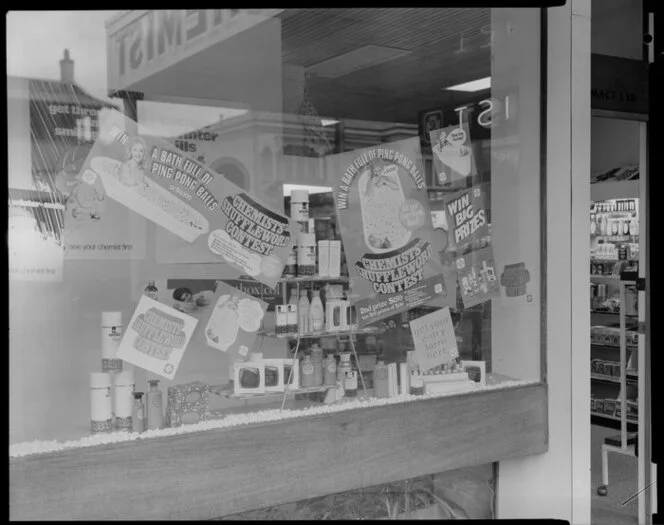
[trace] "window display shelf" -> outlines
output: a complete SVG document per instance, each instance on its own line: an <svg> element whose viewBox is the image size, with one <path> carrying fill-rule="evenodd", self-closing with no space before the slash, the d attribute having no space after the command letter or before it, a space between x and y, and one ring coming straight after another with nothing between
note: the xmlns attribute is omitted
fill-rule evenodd
<svg viewBox="0 0 664 525"><path fill-rule="evenodd" d="M614 421L620 422L621 418L614 415L601 413L593 411L591 411L591 416L602 418ZM635 419L630 417L627 417L627 422L629 423L636 424L639 422Z"/></svg>
<svg viewBox="0 0 664 525"><path fill-rule="evenodd" d="M604 375L601 374L591 373L591 379L596 380L617 383L621 383L620 377ZM627 376L627 381L633 382L637 380L638 376L633 373L631 375L628 371Z"/></svg>
<svg viewBox="0 0 664 525"><path fill-rule="evenodd" d="M347 337L353 335L376 335L385 331L378 327L369 326L361 329L357 329L340 331L319 331L302 334L294 333L278 333L271 331L259 331L259 336L293 340L300 339L312 339L330 337Z"/></svg>
<svg viewBox="0 0 664 525"><path fill-rule="evenodd" d="M278 392L255 393L239 394L234 394L231 387L226 386L223 388L216 388L213 393L229 399L280 399L284 396L284 391ZM287 394L292 395L326 392L329 388L335 388L335 385L321 385L323 386L308 387L304 387L296 389L288 389Z"/></svg>
<svg viewBox="0 0 664 525"><path fill-rule="evenodd" d="M591 314L606 315L619 315L620 313L619 311L599 310L593 309L595 310L591 310ZM638 315L627 315L626 313L625 317L628 318L638 318Z"/></svg>
<svg viewBox="0 0 664 525"><path fill-rule="evenodd" d="M9 458L11 520L47 520L55 516L64 520L139 519L146 520L209 519L245 511L393 481L395 471L404 478L542 453L548 451L547 408L547 385L537 383L476 392L335 411L304 417L294 417L259 423L65 450L51 453ZM144 493L149 486L149 497L133 497ZM360 469L362 476L348 476ZM259 500L247 494L261 494Z"/></svg>
<svg viewBox="0 0 664 525"><path fill-rule="evenodd" d="M311 276L285 277L280 279L278 282L287 284L292 283L321 282L349 283L349 277L347 276L329 277L314 275Z"/></svg>

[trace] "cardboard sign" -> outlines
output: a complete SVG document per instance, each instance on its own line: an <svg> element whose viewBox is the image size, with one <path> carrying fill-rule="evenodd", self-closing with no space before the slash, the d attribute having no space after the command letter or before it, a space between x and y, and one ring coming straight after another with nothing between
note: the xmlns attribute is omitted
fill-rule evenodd
<svg viewBox="0 0 664 525"><path fill-rule="evenodd" d="M457 272L463 304L466 309L500 296L499 280L498 280L492 247L488 247L467 254L457 258Z"/></svg>
<svg viewBox="0 0 664 525"><path fill-rule="evenodd" d="M477 173L468 123L464 121L463 125L452 125L442 129L437 129L430 132L431 145L433 156L433 164L436 174L437 184L442 185L469 177L475 177Z"/></svg>
<svg viewBox="0 0 664 525"><path fill-rule="evenodd" d="M415 357L421 373L438 366L448 363L459 356L454 328L449 307L446 307L409 322L415 348Z"/></svg>
<svg viewBox="0 0 664 525"><path fill-rule="evenodd" d="M168 379L173 379L183 355L190 341L198 320L154 300L146 296L142 296L124 334L116 357L136 366L143 368Z"/></svg>
<svg viewBox="0 0 664 525"><path fill-rule="evenodd" d="M182 152L170 143L151 136L150 132L133 122L132 127L138 130L138 134L130 134L125 125L132 122L120 113L112 110L100 123L100 134L82 168L82 178L100 177L107 196L163 227L182 241L198 247L203 246L221 262L225 262L273 288L279 279L299 227L287 217L272 210L228 180Z"/></svg>
<svg viewBox="0 0 664 525"><path fill-rule="evenodd" d="M267 304L219 280L207 316L202 320L201 328L198 332L197 339L209 346L225 353L238 355L245 360L252 348L267 308Z"/></svg>
<svg viewBox="0 0 664 525"><path fill-rule="evenodd" d="M464 247L490 234L487 212L487 189L486 184L480 184L445 197L443 201L445 214L444 223L448 232L448 251L462 251Z"/></svg>
<svg viewBox="0 0 664 525"><path fill-rule="evenodd" d="M417 137L328 157L328 169L339 174L338 184L334 187L335 203L356 307L360 327L418 306L436 298L448 296L439 253L443 250L441 233L433 229Z"/></svg>

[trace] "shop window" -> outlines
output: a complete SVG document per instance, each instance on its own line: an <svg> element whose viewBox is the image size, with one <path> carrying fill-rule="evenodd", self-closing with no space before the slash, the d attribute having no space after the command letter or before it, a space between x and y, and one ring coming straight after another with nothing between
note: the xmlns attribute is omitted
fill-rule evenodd
<svg viewBox="0 0 664 525"><path fill-rule="evenodd" d="M355 410L360 420L367 409L385 405L424 406L433 399L499 400L493 393L541 384L546 363L542 361L543 279L543 231L541 13L538 9L329 8L131 12L114 18L107 26L109 91L119 97L110 102L96 100L75 86L61 89L67 103L56 103L42 82L30 82L25 113L13 108L14 132L31 143L30 161L34 194L9 196L17 228L59 233L59 272L10 279L11 456L86 445L209 430ZM370 495L380 512L389 498L381 490ZM507 404L496 408L524 423ZM122 96L137 103L123 114ZM67 120L72 111L89 119ZM55 205L59 213L35 213Z"/></svg>

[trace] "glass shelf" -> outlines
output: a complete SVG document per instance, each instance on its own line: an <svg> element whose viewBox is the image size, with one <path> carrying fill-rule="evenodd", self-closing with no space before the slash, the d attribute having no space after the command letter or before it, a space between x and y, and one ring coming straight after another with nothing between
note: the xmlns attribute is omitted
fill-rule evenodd
<svg viewBox="0 0 664 525"><path fill-rule="evenodd" d="M309 339L329 337L337 337L355 335L365 335L378 334L384 331L377 327L364 327L366 328L338 331L320 331L303 334L292 333L278 334L274 332L259 332L259 335L265 337L273 337L283 339Z"/></svg>

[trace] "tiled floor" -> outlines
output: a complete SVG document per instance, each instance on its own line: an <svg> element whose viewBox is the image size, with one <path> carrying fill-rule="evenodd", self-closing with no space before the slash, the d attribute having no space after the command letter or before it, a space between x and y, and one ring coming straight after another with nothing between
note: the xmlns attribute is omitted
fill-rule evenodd
<svg viewBox="0 0 664 525"><path fill-rule="evenodd" d="M609 453L609 479L608 494L602 497L597 495L597 489L601 484L602 475L601 456L601 446L605 437L618 435L620 431L593 425L591 429L591 463L592 495L592 512L591 516L593 525L636 525L638 521L638 502L636 497L624 505L622 504L636 492L638 471L637 458L618 454Z"/></svg>

